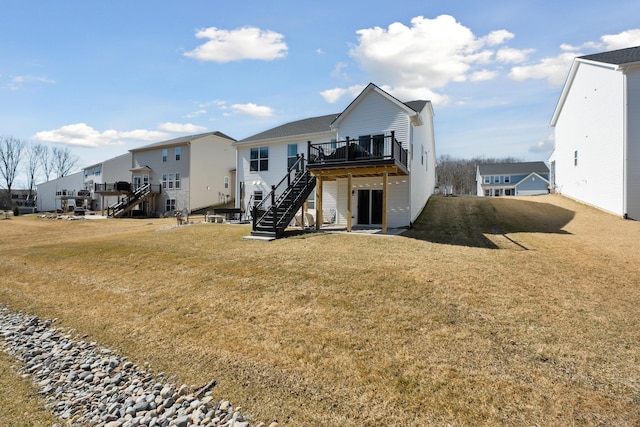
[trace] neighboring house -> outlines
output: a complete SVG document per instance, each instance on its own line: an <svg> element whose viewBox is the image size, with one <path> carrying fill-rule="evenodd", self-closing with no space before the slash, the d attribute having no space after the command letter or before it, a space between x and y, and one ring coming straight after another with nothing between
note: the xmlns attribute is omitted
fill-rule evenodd
<svg viewBox="0 0 640 427"><path fill-rule="evenodd" d="M238 153L239 208L258 206L253 213L254 227L252 234L279 237L294 215L311 195L310 207L315 208L315 223L318 228L324 223L343 225L350 231L353 225L381 227L385 233L388 228L409 227L423 209L435 186L435 147L433 127L433 110L430 101L401 102L374 84L369 84L343 112L289 123L235 143ZM296 164L296 154L304 154L304 164ZM272 186L276 187L272 197Z"/></svg>
<svg viewBox="0 0 640 427"><path fill-rule="evenodd" d="M150 198L143 200L146 196L140 196L135 208L151 214L165 214L180 211L190 212L208 206L230 202L234 200L236 152L232 144L236 141L225 134L216 131L177 138L148 145L130 151L131 155L130 179L131 191L134 195L148 187Z"/></svg>
<svg viewBox="0 0 640 427"><path fill-rule="evenodd" d="M81 171L59 178L42 183L36 185L37 199L37 210L43 212L61 210L72 210L77 206L82 208L88 199L87 194L84 189L83 180L83 172Z"/></svg>
<svg viewBox="0 0 640 427"><path fill-rule="evenodd" d="M84 176L84 181L83 185L84 189L89 191L92 197L90 209L97 211L105 209L111 204L117 201L119 194L111 194L104 192L95 192L96 189L100 190L103 186L100 184L113 183L120 181L125 181L129 182L131 178L132 154L127 153L84 168L83 170Z"/></svg>
<svg viewBox="0 0 640 427"><path fill-rule="evenodd" d="M552 187L557 192L615 214L640 220L640 47L633 47L575 58L551 121L551 126L555 128L555 149L550 158Z"/></svg>
<svg viewBox="0 0 640 427"><path fill-rule="evenodd" d="M549 169L543 161L536 162L503 163L493 164L481 164L477 166L476 180L478 196L525 196L547 194L549 193Z"/></svg>

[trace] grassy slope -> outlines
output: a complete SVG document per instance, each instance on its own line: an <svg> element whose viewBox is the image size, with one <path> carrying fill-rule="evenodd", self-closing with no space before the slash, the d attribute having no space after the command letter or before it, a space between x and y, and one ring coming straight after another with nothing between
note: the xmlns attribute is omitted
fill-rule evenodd
<svg viewBox="0 0 640 427"><path fill-rule="evenodd" d="M0 302L46 317L58 317L61 323L130 356L135 361L178 376L180 381L202 385L212 378L220 380L216 392L263 421L277 420L286 425L473 425L486 424L519 425L633 425L640 416L639 322L640 224L616 218L556 196L526 199L432 198L425 214L405 237L311 234L267 243L241 240L248 227L207 224L157 231L172 220L140 220L57 222L23 218L0 222L5 257L0 261L6 276L0 289Z"/></svg>

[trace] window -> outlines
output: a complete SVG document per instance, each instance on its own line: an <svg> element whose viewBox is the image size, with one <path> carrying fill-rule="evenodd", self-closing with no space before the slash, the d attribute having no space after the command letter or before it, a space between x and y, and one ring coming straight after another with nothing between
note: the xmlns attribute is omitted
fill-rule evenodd
<svg viewBox="0 0 640 427"><path fill-rule="evenodd" d="M174 199L167 199L166 202L166 212L176 211L176 200Z"/></svg>
<svg viewBox="0 0 640 427"><path fill-rule="evenodd" d="M168 174L168 187L169 189L173 189L174 187L174 174Z"/></svg>
<svg viewBox="0 0 640 427"><path fill-rule="evenodd" d="M224 176L224 188L227 189L229 188L229 178L228 176Z"/></svg>
<svg viewBox="0 0 640 427"><path fill-rule="evenodd" d="M165 173L166 174L162 174L162 188L165 189L167 188L167 174Z"/></svg>
<svg viewBox="0 0 640 427"><path fill-rule="evenodd" d="M491 195L490 190L486 189L488 190L485 190L485 196L489 196Z"/></svg>
<svg viewBox="0 0 640 427"><path fill-rule="evenodd" d="M421 164L424 164L424 145L421 145Z"/></svg>
<svg viewBox="0 0 640 427"><path fill-rule="evenodd" d="M484 183L486 184L490 184L491 182L491 177L489 176L485 176L484 179Z"/></svg>
<svg viewBox="0 0 640 427"><path fill-rule="evenodd" d="M176 147L175 150L175 160L178 161L181 159L181 147Z"/></svg>
<svg viewBox="0 0 640 427"><path fill-rule="evenodd" d="M298 149L298 145L296 144L288 144L287 149L287 167L290 168L294 165L297 160Z"/></svg>
<svg viewBox="0 0 640 427"><path fill-rule="evenodd" d="M310 209L315 209L315 201L316 195L316 191L314 188L310 194L307 200L307 208Z"/></svg>
<svg viewBox="0 0 640 427"><path fill-rule="evenodd" d="M166 149L162 149L162 162L167 162L168 158L168 150Z"/></svg>
<svg viewBox="0 0 640 427"><path fill-rule="evenodd" d="M495 184L499 184L500 182L500 176L494 176L494 182Z"/></svg>
<svg viewBox="0 0 640 427"><path fill-rule="evenodd" d="M176 173L175 176L175 187L176 189L180 189L181 187L181 178L180 173Z"/></svg>
<svg viewBox="0 0 640 427"><path fill-rule="evenodd" d="M371 154L374 156L379 157L383 157L384 155L384 135L374 135L372 141L372 147ZM392 144L391 147L393 147Z"/></svg>
<svg viewBox="0 0 640 427"><path fill-rule="evenodd" d="M250 171L268 171L268 154L269 150L268 147L261 147L257 148L250 148Z"/></svg>
<svg viewBox="0 0 640 427"><path fill-rule="evenodd" d="M578 164L578 151L576 151L578 150L574 151L574 166L577 166Z"/></svg>
<svg viewBox="0 0 640 427"><path fill-rule="evenodd" d="M504 176L504 183L510 183L510 176Z"/></svg>

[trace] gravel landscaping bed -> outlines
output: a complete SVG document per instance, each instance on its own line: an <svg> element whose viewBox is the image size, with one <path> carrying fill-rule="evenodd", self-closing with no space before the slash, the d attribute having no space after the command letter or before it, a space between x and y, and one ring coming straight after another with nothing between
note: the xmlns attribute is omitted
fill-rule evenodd
<svg viewBox="0 0 640 427"><path fill-rule="evenodd" d="M74 426L125 427L143 426L150 427L186 426L233 427L263 427L264 423L254 424L228 401L213 399L211 391L215 385L214 380L198 388L175 384L162 373L154 375L141 369L135 364L94 342L87 342L75 336L73 330L67 331L54 327L55 320L43 320L37 317L14 312L0 305L0 339L5 352L22 362L20 373L25 377L31 377L54 415ZM269 427L275 427L278 423L272 423Z"/></svg>

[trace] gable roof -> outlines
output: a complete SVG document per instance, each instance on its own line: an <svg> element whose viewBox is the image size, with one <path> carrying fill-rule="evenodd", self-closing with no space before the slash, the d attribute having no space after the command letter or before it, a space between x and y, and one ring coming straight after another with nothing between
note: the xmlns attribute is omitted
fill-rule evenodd
<svg viewBox="0 0 640 427"><path fill-rule="evenodd" d="M304 119L287 123L243 139L237 142L239 144L251 142L281 138L291 137L299 135L305 135L317 133L329 132L332 130L330 126L333 121L338 115L337 113L332 114Z"/></svg>
<svg viewBox="0 0 640 427"><path fill-rule="evenodd" d="M482 164L478 165L479 174L483 176L486 175L518 175L534 173L539 174L549 174L549 169L543 161L537 161L535 162L502 163L492 164Z"/></svg>
<svg viewBox="0 0 640 427"><path fill-rule="evenodd" d="M640 62L640 46L628 48L593 54L579 57L578 59L605 63L617 65L622 65Z"/></svg>
<svg viewBox="0 0 640 427"><path fill-rule="evenodd" d="M550 122L550 126L553 127L556 125L574 79L581 64L588 64L592 63L605 64L604 66L615 71L624 71L624 67L640 62L640 46L639 46L582 56L574 58L564 86Z"/></svg>
<svg viewBox="0 0 640 427"><path fill-rule="evenodd" d="M142 151L171 146L184 144L192 141L198 139L208 136L212 135L217 136L224 139L227 139L232 142L236 140L232 138L219 131L214 131L198 134L185 136L163 141L147 145L133 149L129 150L131 152Z"/></svg>
<svg viewBox="0 0 640 427"><path fill-rule="evenodd" d="M404 103L396 98L373 83L369 83L363 90L345 109L342 113L335 118L331 125L335 127L342 120L353 110L368 93L374 91L397 105L412 117L416 116L424 107L426 105L430 103L429 101L412 101L408 103Z"/></svg>

